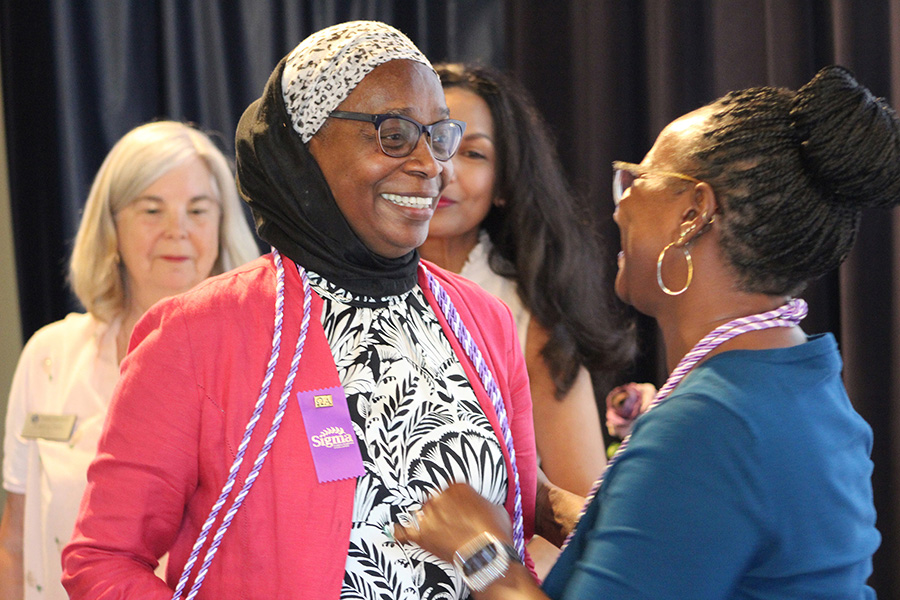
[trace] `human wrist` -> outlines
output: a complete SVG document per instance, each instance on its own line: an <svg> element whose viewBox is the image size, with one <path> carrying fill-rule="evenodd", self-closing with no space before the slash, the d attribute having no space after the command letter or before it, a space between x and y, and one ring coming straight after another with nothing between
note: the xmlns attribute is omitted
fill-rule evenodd
<svg viewBox="0 0 900 600"><path fill-rule="evenodd" d="M472 598L476 600L544 600L548 597L543 593L533 573L524 565L518 562L510 563L507 573L497 579L481 591L472 591Z"/></svg>
<svg viewBox="0 0 900 600"><path fill-rule="evenodd" d="M484 531L476 536L455 551L452 562L470 589L476 592L484 591L492 584L506 575L511 565L522 564L522 560L513 546L491 533Z"/></svg>

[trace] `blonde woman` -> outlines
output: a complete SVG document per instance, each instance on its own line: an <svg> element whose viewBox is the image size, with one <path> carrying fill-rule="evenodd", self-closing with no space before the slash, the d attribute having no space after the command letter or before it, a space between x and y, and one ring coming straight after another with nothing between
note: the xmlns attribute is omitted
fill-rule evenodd
<svg viewBox="0 0 900 600"><path fill-rule="evenodd" d="M205 133L179 122L161 121L138 126L123 137L106 157L93 183L75 241L70 267L70 284L87 312L74 313L37 331L22 352L10 392L4 448L3 485L8 494L0 526L0 598L67 598L61 583L60 552L70 536L107 409L135 323L152 304L165 297L187 291L208 276L218 274L255 258L259 252L241 209L229 163Z"/></svg>

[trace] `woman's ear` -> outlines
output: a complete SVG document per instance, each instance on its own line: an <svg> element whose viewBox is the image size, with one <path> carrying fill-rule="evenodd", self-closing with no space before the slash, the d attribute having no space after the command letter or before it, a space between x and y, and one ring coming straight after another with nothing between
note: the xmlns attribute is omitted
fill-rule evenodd
<svg viewBox="0 0 900 600"><path fill-rule="evenodd" d="M683 213L679 237L675 245L681 247L691 243L707 230L717 211L718 205L715 193L710 185L705 182L696 183L691 199L691 203Z"/></svg>

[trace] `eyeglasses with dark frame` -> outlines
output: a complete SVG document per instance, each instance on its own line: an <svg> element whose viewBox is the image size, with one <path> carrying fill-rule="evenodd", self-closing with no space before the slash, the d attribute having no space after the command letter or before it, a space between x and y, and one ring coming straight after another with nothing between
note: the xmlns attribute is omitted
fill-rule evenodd
<svg viewBox="0 0 900 600"><path fill-rule="evenodd" d="M384 154L397 158L405 157L412 153L423 133L428 135L426 139L435 159L442 161L448 161L458 150L466 126L464 122L452 119L444 119L428 125L422 124L408 116L397 114L373 114L343 111L333 111L329 116L335 118L368 122L372 123L376 129L379 146Z"/></svg>
<svg viewBox="0 0 900 600"><path fill-rule="evenodd" d="M643 176L651 175L660 176L671 177L694 183L702 183L702 181L694 177L677 172L648 168L637 164L619 161L612 162L614 171L613 186L613 199L615 207L619 205L625 192L632 186L635 180Z"/></svg>

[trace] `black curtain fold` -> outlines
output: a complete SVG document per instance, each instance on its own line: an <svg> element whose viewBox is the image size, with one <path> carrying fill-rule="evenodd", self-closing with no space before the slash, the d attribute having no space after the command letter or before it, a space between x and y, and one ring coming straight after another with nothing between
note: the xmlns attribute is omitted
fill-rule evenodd
<svg viewBox="0 0 900 600"><path fill-rule="evenodd" d="M597 226L606 239L611 256L619 249L610 194L612 160L640 161L665 123L732 90L759 85L799 87L824 65L838 63L847 66L877 95L886 97L896 109L900 103L900 0L569 0L561 10L538 0L507 0L508 67L529 86L561 141L561 155L572 180L586 197L585 208L597 217ZM842 269L813 283L802 296L810 303L810 314L802 325L809 332L834 331L845 359L844 377L853 404L874 429L873 486L883 544L875 556L871 583L882 598L900 598L900 449L895 441L900 433L900 314L896 305L900 286L900 211L865 213L857 245ZM638 316L643 353L634 369L621 378L662 382L665 376L655 324Z"/></svg>

